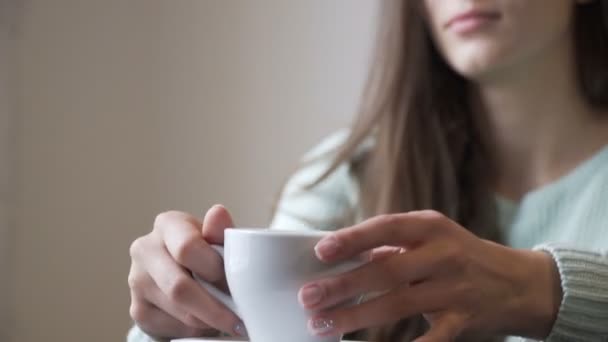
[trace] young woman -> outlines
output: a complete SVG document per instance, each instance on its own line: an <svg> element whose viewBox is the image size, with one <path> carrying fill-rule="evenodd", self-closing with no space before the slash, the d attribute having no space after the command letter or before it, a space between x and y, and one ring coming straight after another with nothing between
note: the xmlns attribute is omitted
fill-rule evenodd
<svg viewBox="0 0 608 342"><path fill-rule="evenodd" d="M351 130L331 137L310 153L304 165L286 185L271 227L287 229L316 229L337 230L316 246L317 257L328 262L372 250L373 262L350 273L305 285L298 294L302 306L323 312L309 322L311 333L320 335L337 334L378 327L374 339L388 341L425 341L472 340L511 336L550 341L608 341L608 1L602 0L386 0L377 56L371 73L362 111ZM233 334L246 334L237 317L216 302L188 276L190 270L210 281L222 282L223 276L220 259L208 245L222 242L222 229L233 225L227 210L218 205L208 211L202 223L187 213L171 212L158 215L152 232L136 240L131 247L132 265L129 277L132 295L131 314L137 325L130 333L130 341L147 341L147 336L168 337L198 336L211 333L211 328ZM356 306L337 310L328 309L335 303L363 293L382 293Z"/></svg>

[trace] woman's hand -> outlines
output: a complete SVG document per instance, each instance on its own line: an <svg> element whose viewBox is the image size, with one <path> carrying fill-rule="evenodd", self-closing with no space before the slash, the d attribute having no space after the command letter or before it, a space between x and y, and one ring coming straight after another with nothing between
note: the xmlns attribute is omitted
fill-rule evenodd
<svg viewBox="0 0 608 342"><path fill-rule="evenodd" d="M542 338L548 334L558 311L562 296L558 273L551 257L543 252L511 249L479 238L441 214L433 211L420 211L401 214L379 216L352 227L343 229L321 240L316 247L317 256L323 261L330 262L348 258L372 250L372 261L351 272L307 284L300 290L299 299L303 306L309 309L327 309L309 321L309 328L315 335L339 334L389 323L418 314L424 314L432 329L417 341L449 341L461 336L517 335ZM336 303L373 291L383 293L361 304L346 308L331 309Z"/></svg>
<svg viewBox="0 0 608 342"><path fill-rule="evenodd" d="M153 230L148 234L137 239L132 244L130 250L132 262L128 280L131 291L131 299L130 314L138 326L149 335L156 337L185 337L218 335L217 329L236 335L244 335L244 328L237 316L204 290L191 276L191 271L213 284L225 284L225 279L222 259L208 244L223 244L223 229L234 226L227 210L221 206L215 206L207 212L203 223L191 215L181 212L173 211L160 214L155 220Z"/></svg>

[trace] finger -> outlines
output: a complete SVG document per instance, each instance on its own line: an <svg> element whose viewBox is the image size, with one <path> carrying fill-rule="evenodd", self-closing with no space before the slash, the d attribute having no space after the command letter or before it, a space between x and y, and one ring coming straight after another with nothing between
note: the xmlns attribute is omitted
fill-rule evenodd
<svg viewBox="0 0 608 342"><path fill-rule="evenodd" d="M156 284L169 301L178 305L198 319L208 324L225 332L234 333L234 329L242 326L238 317L196 283L194 279L181 267L177 264L173 260L166 250L158 247L159 253L157 256L149 258L148 261L144 266Z"/></svg>
<svg viewBox="0 0 608 342"><path fill-rule="evenodd" d="M323 261L332 261L348 258L380 246L389 245L402 245L407 247L414 246L425 240L441 227L448 225L452 226L454 223L439 213L432 211L417 211L400 214L383 215L372 218L352 227L342 229L321 239L315 248L318 258Z"/></svg>
<svg viewBox="0 0 608 342"><path fill-rule="evenodd" d="M394 322L401 319L410 317L415 314L439 311L449 303L452 293L446 285L437 281L430 281L411 286L405 286L360 304L348 307L335 309L315 315L309 321L308 326L311 333L321 336L342 334L365 328L378 326Z"/></svg>
<svg viewBox="0 0 608 342"><path fill-rule="evenodd" d="M407 250L405 248L396 246L380 246L382 247L374 248L371 252L371 260L378 260L393 256L397 254L403 253Z"/></svg>
<svg viewBox="0 0 608 342"><path fill-rule="evenodd" d="M224 229L234 227L234 223L231 216L226 208L221 205L216 205L207 211L204 219L202 233L205 240L212 244L223 244L224 238Z"/></svg>
<svg viewBox="0 0 608 342"><path fill-rule="evenodd" d="M450 316L445 316L438 320L434 321L431 327L428 332L414 341L415 342L435 342L454 341L460 334L464 320L455 314Z"/></svg>
<svg viewBox="0 0 608 342"><path fill-rule="evenodd" d="M300 290L298 296L301 304L308 309L318 309L331 307L337 304L366 293L390 290L400 286L430 277L440 265L442 258L440 254L435 252L433 248L419 248L401 254L397 254L373 261L352 271L329 278L318 280L305 285Z"/></svg>
<svg viewBox="0 0 608 342"><path fill-rule="evenodd" d="M203 225L194 217L185 213L175 212L168 218L164 218L158 230L167 249L175 261L186 268L196 273L206 280L212 282L220 281L224 276L223 263L222 258L211 248L203 238L201 230Z"/></svg>
<svg viewBox="0 0 608 342"><path fill-rule="evenodd" d="M155 283L153 279L136 264L132 264L129 279L131 289L131 296L133 300L137 299L141 302L145 302L151 304L162 311L168 314L179 321L184 325L193 328L209 328L209 326L188 312L168 300L167 296L165 296Z"/></svg>
<svg viewBox="0 0 608 342"><path fill-rule="evenodd" d="M149 335L161 338L180 337L190 337L211 336L213 333L211 328L195 328L184 324L175 318L151 304L131 294L133 299L130 309L130 315L138 326Z"/></svg>

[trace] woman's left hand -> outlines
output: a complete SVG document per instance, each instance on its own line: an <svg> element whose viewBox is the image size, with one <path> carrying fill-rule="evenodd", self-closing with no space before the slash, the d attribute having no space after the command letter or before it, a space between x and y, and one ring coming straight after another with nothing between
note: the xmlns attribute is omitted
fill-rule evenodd
<svg viewBox="0 0 608 342"><path fill-rule="evenodd" d="M424 314L431 328L419 341L446 341L461 336L517 335L543 339L550 331L560 305L562 296L559 275L551 256L543 252L512 249L477 237L442 214L432 211L420 211L400 214L378 216L355 226L337 231L321 240L315 248L318 257L326 263L350 258L372 250L372 261L353 271L307 284L299 291L299 299L304 308L322 311L310 320L309 327L315 335L335 335L394 322L418 314ZM364 294L382 292L382 294L360 304L344 308L332 308L337 304Z"/></svg>

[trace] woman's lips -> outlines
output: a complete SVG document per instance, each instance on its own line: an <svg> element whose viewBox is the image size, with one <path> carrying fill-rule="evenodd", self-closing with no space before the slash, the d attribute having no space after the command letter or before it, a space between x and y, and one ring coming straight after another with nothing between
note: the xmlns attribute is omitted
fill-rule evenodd
<svg viewBox="0 0 608 342"><path fill-rule="evenodd" d="M469 11L458 15L449 20L445 26L448 29L453 31L458 34L464 35L473 33L495 22L500 18L500 14L496 12L484 11Z"/></svg>

